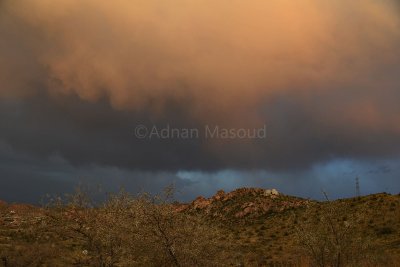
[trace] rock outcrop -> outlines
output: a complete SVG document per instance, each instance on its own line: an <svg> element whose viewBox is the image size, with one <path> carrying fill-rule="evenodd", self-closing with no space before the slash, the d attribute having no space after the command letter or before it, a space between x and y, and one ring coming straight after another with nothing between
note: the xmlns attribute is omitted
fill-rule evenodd
<svg viewBox="0 0 400 267"><path fill-rule="evenodd" d="M268 189L264 191L264 196L269 197L274 197L272 198L279 196L279 192L275 189Z"/></svg>
<svg viewBox="0 0 400 267"><path fill-rule="evenodd" d="M179 211L199 211L213 217L220 217L224 219L253 218L263 216L277 212L282 212L289 209L308 204L309 200L283 195L275 189L247 188L241 188L225 194L224 190L219 190L213 197L207 198L201 196L197 198L191 203L183 205L178 208Z"/></svg>

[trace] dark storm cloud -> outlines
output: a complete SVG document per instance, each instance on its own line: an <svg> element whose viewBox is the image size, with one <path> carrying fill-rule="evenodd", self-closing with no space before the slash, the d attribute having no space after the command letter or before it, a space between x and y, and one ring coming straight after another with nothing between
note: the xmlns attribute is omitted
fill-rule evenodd
<svg viewBox="0 0 400 267"><path fill-rule="evenodd" d="M4 142L0 142L0 198L9 202L24 202L40 204L46 201L46 195L62 195L66 193L72 193L75 188L81 185L89 189L92 195L99 199L107 193L118 191L121 187L132 193L139 193L144 191L152 193L159 193L167 186L174 184L177 192L176 198L181 201L190 201L199 195L210 197L219 189L223 189L228 192L240 187L254 187L277 188L281 193L316 199L322 199L322 190L327 191L331 199L355 196L355 176L360 177L361 194L367 194L384 191L396 194L400 192L400 186L398 179L400 172L399 159L362 161L340 160L334 161L324 164L318 164L309 170L290 172L292 171L275 172L255 170L249 171L222 170L213 172L195 171L180 171L176 172L160 171L135 171L121 168L90 165L77 167L72 165L58 155L54 154L48 157L42 158L33 157L25 153L17 152ZM372 174L369 170L376 170Z"/></svg>
<svg viewBox="0 0 400 267"><path fill-rule="evenodd" d="M175 171L183 169L189 170L246 169L291 170L310 168L315 163L340 158L369 159L396 156L400 149L399 135L392 131L391 125L384 122L377 129L357 124L340 111L341 100L335 101L335 94L330 93L307 101L306 105L300 96L277 96L260 111L267 124L267 138L252 140L241 139L223 140L205 139L204 133L200 132L199 138L182 139L178 138L162 139L140 139L135 136L134 130L136 125L145 124L150 130L153 125L160 129L169 124L170 127L204 129L203 121L197 121L183 111L188 108L185 101L179 103L171 101L162 116L153 117L150 111L134 111L114 110L106 101L88 102L75 97L52 98L45 95L37 96L21 100L1 102L0 109L0 139L19 151L43 158L53 155L59 155L77 167L93 164L117 167L134 170L164 170ZM336 119L330 119L329 108L339 108ZM246 127L239 123L236 127Z"/></svg>
<svg viewBox="0 0 400 267"><path fill-rule="evenodd" d="M151 126L152 122L157 123L162 127L167 124L159 120L154 120L144 112L139 113L113 110L105 101L91 103L72 97L54 99L43 96L10 102L2 102L0 107L1 111L0 116L0 139L4 140L14 148L21 151L25 151L35 156L46 157L53 154L59 154L75 165L95 164L113 166L135 169L177 169L181 166L192 168L209 166L213 168L212 158L205 158L199 143L202 140L180 140L176 139L160 140L144 140L136 138L134 134L134 129L137 124L145 124ZM185 122L185 116L175 110L171 109L170 113L164 115L172 120L177 127ZM186 125L190 125L189 121Z"/></svg>
<svg viewBox="0 0 400 267"><path fill-rule="evenodd" d="M0 140L19 153L24 153L39 161L55 155L66 160L75 169L92 165L129 171L215 171L223 169L285 171L306 171L316 165L341 159L366 160L396 158L400 152L400 49L400 17L392 1L344 1L299 0L241 1L221 0L185 1L87 0L59 0L13 1L0 1ZM138 124L148 126L204 129L205 125L233 128L258 128L267 125L267 138L258 140L238 139L229 140L197 138L193 139L137 139L133 131Z"/></svg>
<svg viewBox="0 0 400 267"><path fill-rule="evenodd" d="M97 165L74 166L58 155L53 154L51 156L39 158L25 153L18 152L5 143L0 142L0 199L9 202L23 202L39 204L44 203L49 199L49 196L60 196L68 193L72 193L76 188L81 187L88 188L95 197L99 198L105 194L118 191L124 189L132 193L148 192L153 194L160 193L164 188L173 184L177 189L177 197L181 200L189 200L193 198L192 194L181 194L178 190L188 186L192 186L193 182L179 178L175 173L164 171L134 171L122 168L101 166Z"/></svg>
<svg viewBox="0 0 400 267"><path fill-rule="evenodd" d="M399 160L359 161L339 160L324 164L319 164L306 171L286 172L272 172L261 170L245 171L223 170L212 172L184 171L173 172L161 171L135 171L121 168L90 165L77 167L70 164L61 157L54 155L44 158L33 157L24 153L18 152L1 142L0 147L0 198L9 202L25 202L38 204L47 199L46 195L62 195L66 193L72 193L75 188L81 185L90 189L92 194L99 200L105 193L115 192L122 188L131 193L147 192L154 193L160 193L167 185L174 184L177 192L176 198L181 201L190 201L199 195L210 197L219 189L231 191L239 187L250 187L277 188L281 193L316 199L323 199L322 190L327 191L331 199L350 197L355 196L355 176L360 177L361 194L367 194L384 191L396 194L400 192L400 185L397 180L400 173ZM378 174L370 173L370 169L379 170L383 165L392 171Z"/></svg>

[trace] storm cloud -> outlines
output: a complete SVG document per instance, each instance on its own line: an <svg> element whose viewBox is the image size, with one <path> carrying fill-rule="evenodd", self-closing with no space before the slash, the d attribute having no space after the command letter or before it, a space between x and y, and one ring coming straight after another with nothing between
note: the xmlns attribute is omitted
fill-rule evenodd
<svg viewBox="0 0 400 267"><path fill-rule="evenodd" d="M218 0L189 1L131 0L48 0L22 1L2 0L0 7L0 141L15 151L44 162L53 157L59 157L75 168L115 168L130 172L167 172L176 175L179 171L214 172L233 170L244 172L255 170L294 174L310 171L317 166L343 160L367 162L398 159L400 151L400 4L393 0L374 1L280 0L260 1ZM135 137L134 130L137 125L165 127L204 129L205 125L233 128L259 128L267 125L267 138L257 139L179 138L149 140Z"/></svg>

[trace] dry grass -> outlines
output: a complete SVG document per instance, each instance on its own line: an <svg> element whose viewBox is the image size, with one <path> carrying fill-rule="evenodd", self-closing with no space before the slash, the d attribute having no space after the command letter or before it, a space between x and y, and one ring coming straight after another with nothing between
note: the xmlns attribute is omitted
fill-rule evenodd
<svg viewBox="0 0 400 267"><path fill-rule="evenodd" d="M102 204L94 203L86 192L78 191L74 195L49 201L48 205L42 208L24 206L0 205L0 266L241 266L397 266L400 261L400 195L379 194L356 198L322 202L310 201L283 195L269 199L256 190L241 190L225 199L218 197L199 208L193 204L184 206L173 204L173 192L169 189L157 197L144 194L133 196L123 192L110 196Z"/></svg>

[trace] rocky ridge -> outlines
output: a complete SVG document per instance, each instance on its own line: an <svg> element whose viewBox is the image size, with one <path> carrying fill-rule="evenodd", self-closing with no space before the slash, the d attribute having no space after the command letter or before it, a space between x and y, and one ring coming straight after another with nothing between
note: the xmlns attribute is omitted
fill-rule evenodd
<svg viewBox="0 0 400 267"><path fill-rule="evenodd" d="M200 196L190 203L179 206L178 210L186 212L199 212L214 217L218 217L229 220L251 218L255 218L270 215L274 213L287 211L288 210L306 205L312 201L309 200L285 195L280 193L275 189L247 188L241 188L225 194L224 190L219 190L214 196L207 198Z"/></svg>

